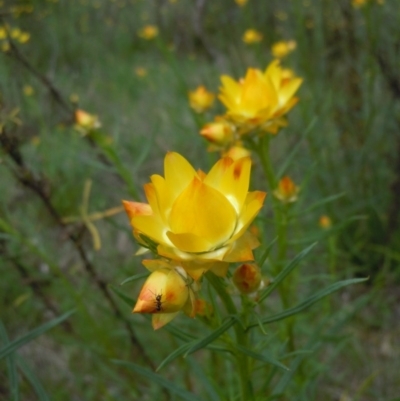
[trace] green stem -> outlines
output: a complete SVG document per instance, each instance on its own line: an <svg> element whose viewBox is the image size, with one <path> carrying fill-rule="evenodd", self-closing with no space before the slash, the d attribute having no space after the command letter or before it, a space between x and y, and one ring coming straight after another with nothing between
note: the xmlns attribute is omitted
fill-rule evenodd
<svg viewBox="0 0 400 401"><path fill-rule="evenodd" d="M249 361L247 356L240 352L236 352L235 355L237 368L240 380L241 400L244 401L250 401L254 400L254 397L249 368ZM231 297L226 290L224 283L221 279L210 272L206 272L206 277L221 299L227 311L231 315L238 316L238 311ZM234 327L236 339L236 343L246 348L247 346L247 333L241 325L236 323ZM246 327L245 323L243 327Z"/></svg>

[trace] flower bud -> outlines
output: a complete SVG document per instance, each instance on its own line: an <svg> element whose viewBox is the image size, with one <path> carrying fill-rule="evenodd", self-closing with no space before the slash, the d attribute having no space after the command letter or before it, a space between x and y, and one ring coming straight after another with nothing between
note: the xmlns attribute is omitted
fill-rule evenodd
<svg viewBox="0 0 400 401"><path fill-rule="evenodd" d="M88 133L89 131L100 127L101 125L99 120L97 116L95 115L90 114L83 110L79 109L78 108L75 112L75 124L76 122L75 128L83 134L83 135Z"/></svg>
<svg viewBox="0 0 400 401"><path fill-rule="evenodd" d="M210 108L214 102L215 96L214 94L208 91L203 85L197 87L193 92L189 92L189 99L190 107L196 111L197 113L201 113Z"/></svg>
<svg viewBox="0 0 400 401"><path fill-rule="evenodd" d="M331 219L326 215L322 215L319 219L319 226L324 229L329 229L331 227L332 223Z"/></svg>
<svg viewBox="0 0 400 401"><path fill-rule="evenodd" d="M222 119L216 119L216 121L205 125L200 132L201 135L211 142L220 145L224 145L230 142L233 138L234 129L233 125Z"/></svg>
<svg viewBox="0 0 400 401"><path fill-rule="evenodd" d="M233 146L226 151L223 155L223 157L229 157L233 160L235 161L240 159L244 157L251 157L251 152L247 149L239 144L235 144L237 145Z"/></svg>
<svg viewBox="0 0 400 401"><path fill-rule="evenodd" d="M255 264L243 264L234 271L233 276L233 282L238 289L241 293L248 294L254 292L258 290L260 286L262 278L260 268Z"/></svg>
<svg viewBox="0 0 400 401"><path fill-rule="evenodd" d="M284 203L289 203L294 202L297 200L297 196L300 189L299 187L295 185L293 181L287 175L280 180L278 187L275 191L273 191L274 196Z"/></svg>
<svg viewBox="0 0 400 401"><path fill-rule="evenodd" d="M153 272L148 278L144 284L140 293L136 304L133 310L134 313L172 313L181 310L187 301L189 294L189 290L185 280L183 278L175 269L160 269Z"/></svg>

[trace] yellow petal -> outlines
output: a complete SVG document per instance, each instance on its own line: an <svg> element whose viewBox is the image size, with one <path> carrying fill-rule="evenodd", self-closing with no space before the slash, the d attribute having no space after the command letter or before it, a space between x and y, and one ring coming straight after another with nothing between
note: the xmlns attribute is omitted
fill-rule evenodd
<svg viewBox="0 0 400 401"><path fill-rule="evenodd" d="M193 178L197 176L196 172L189 162L185 158L179 154L174 152L169 152L166 156L164 162L164 171L166 184L167 188L171 191L172 199L174 199L189 185Z"/></svg>
<svg viewBox="0 0 400 401"><path fill-rule="evenodd" d="M150 205L143 203L127 201L122 201L122 202L126 212L130 220L135 216L144 215L150 215L152 214L152 210L150 206Z"/></svg>
<svg viewBox="0 0 400 401"><path fill-rule="evenodd" d="M141 215L143 216L135 216L131 219L131 223L133 227L141 233L158 243L165 242L169 243L169 239L166 235L167 228L164 225L162 221L159 216L147 216Z"/></svg>
<svg viewBox="0 0 400 401"><path fill-rule="evenodd" d="M213 188L201 182L198 178L194 178L191 183L179 196L176 200L172 208L169 218L169 224L171 231L177 234L191 233L208 241L215 247L219 246L231 236L235 227L237 215L231 203L219 192Z"/></svg>
<svg viewBox="0 0 400 401"><path fill-rule="evenodd" d="M245 157L239 159L232 163L232 160L228 158L227 160L221 159L213 168L205 180L205 183L210 185L224 194L235 208L237 213L239 214L248 192L249 183L250 179L251 161L250 157Z"/></svg>
<svg viewBox="0 0 400 401"><path fill-rule="evenodd" d="M179 249L186 252L203 252L207 251L211 249L213 244L203 238L191 233L176 234L172 232L167 232L166 234L173 244Z"/></svg>
<svg viewBox="0 0 400 401"><path fill-rule="evenodd" d="M176 313L153 314L152 319L152 326L154 330L157 330L163 327L177 316L179 312L174 312Z"/></svg>

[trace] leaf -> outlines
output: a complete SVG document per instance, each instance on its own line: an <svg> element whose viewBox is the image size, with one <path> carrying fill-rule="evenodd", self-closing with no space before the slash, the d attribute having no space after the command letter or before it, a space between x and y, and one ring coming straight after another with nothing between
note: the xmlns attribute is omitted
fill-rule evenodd
<svg viewBox="0 0 400 401"><path fill-rule="evenodd" d="M109 286L118 297L123 301L132 309L134 306L136 302L135 300L124 294L121 290L116 287L112 285L109 285Z"/></svg>
<svg viewBox="0 0 400 401"><path fill-rule="evenodd" d="M184 354L185 354L194 344L193 340L192 342L186 343L181 346L167 356L160 364L157 368L156 371L157 372L160 370L166 365L175 359Z"/></svg>
<svg viewBox="0 0 400 401"><path fill-rule="evenodd" d="M140 273L127 278L120 283L121 286L129 282L134 281L147 277L150 274L148 273Z"/></svg>
<svg viewBox="0 0 400 401"><path fill-rule="evenodd" d="M254 359L259 360L263 362L268 363L285 370L289 370L289 368L283 364L266 355L263 353L256 353L258 352L251 351L244 347L236 343L235 348L236 349Z"/></svg>
<svg viewBox="0 0 400 401"><path fill-rule="evenodd" d="M18 375L15 354L10 354L7 359L7 366L9 381L9 386L11 398L12 401L19 401L19 394ZM5 328L2 322L0 320L0 337L3 344L8 345L9 343L9 339Z"/></svg>
<svg viewBox="0 0 400 401"><path fill-rule="evenodd" d="M46 323L31 331L25 335L13 341L4 347L0 349L0 359L5 357L32 340L37 337L56 326L71 316L76 310L71 310L61 316Z"/></svg>
<svg viewBox="0 0 400 401"><path fill-rule="evenodd" d="M134 363L120 360L112 360L112 362L120 366L124 366L136 373L146 378L154 384L155 383L167 389L178 396L185 400L190 401L201 401L195 395L176 385L170 381L157 374L146 369Z"/></svg>
<svg viewBox="0 0 400 401"><path fill-rule="evenodd" d="M236 318L235 317L231 317L224 322L220 327L215 330L210 334L204 338L195 342L189 350L185 353L185 357L190 354L196 351L205 347L225 332L236 322Z"/></svg>
<svg viewBox="0 0 400 401"><path fill-rule="evenodd" d="M334 292L340 289L349 285L364 282L369 278L362 278L360 279L351 279L340 281L329 286L310 297L296 306L292 308L286 310L282 312L261 320L262 324L266 324L278 321L301 312L309 307L321 299ZM259 325L259 322L252 322L247 328L251 328Z"/></svg>
<svg viewBox="0 0 400 401"><path fill-rule="evenodd" d="M262 291L259 297L258 303L260 303L269 296L272 292L284 279L300 262L311 250L316 244L315 242L301 252L282 270L274 280L267 288Z"/></svg>
<svg viewBox="0 0 400 401"><path fill-rule="evenodd" d="M276 241L277 241L278 237L275 237L267 247L264 252L261 256L259 261L257 263L260 268L262 267L268 257L271 250Z"/></svg>
<svg viewBox="0 0 400 401"><path fill-rule="evenodd" d="M336 200L346 195L346 192L341 193L326 197L315 203L309 207L299 212L294 214L293 217L297 215L303 215L312 211L326 204Z"/></svg>
<svg viewBox="0 0 400 401"><path fill-rule="evenodd" d="M18 365L27 379L29 381L33 388L40 401L50 401L50 399L47 393L44 388L31 369L20 356L17 356Z"/></svg>

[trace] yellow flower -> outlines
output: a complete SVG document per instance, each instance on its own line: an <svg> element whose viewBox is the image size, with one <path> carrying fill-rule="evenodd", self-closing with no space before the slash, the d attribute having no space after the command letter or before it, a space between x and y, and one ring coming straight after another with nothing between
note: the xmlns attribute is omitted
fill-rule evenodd
<svg viewBox="0 0 400 401"><path fill-rule="evenodd" d="M247 44L249 44L258 43L262 41L263 35L258 31L254 29L247 29L243 35L242 40Z"/></svg>
<svg viewBox="0 0 400 401"><path fill-rule="evenodd" d="M319 226L324 229L328 229L332 226L332 222L328 215L322 215L319 219Z"/></svg>
<svg viewBox="0 0 400 401"><path fill-rule="evenodd" d="M95 115L90 114L83 110L79 109L78 108L75 112L75 128L83 135L85 135L90 131L100 127L101 125L99 120L97 116Z"/></svg>
<svg viewBox="0 0 400 401"><path fill-rule="evenodd" d="M2 40L6 38L7 37L7 33L5 28L2 25L0 28L0 40Z"/></svg>
<svg viewBox="0 0 400 401"><path fill-rule="evenodd" d="M195 301L194 294L188 282L186 272L180 266L175 267L167 262L162 260L148 260L143 262L152 272L144 284L139 295L137 302L132 312L135 313L148 313L153 314L152 323L154 329L159 329L170 321L182 310L192 317L195 315Z"/></svg>
<svg viewBox="0 0 400 401"><path fill-rule="evenodd" d="M247 4L248 0L235 0L235 3L241 7L245 6Z"/></svg>
<svg viewBox="0 0 400 401"><path fill-rule="evenodd" d="M262 280L261 270L258 265L254 264L243 264L234 271L233 275L232 280L234 284L241 293L248 294L257 291L260 287Z"/></svg>
<svg viewBox="0 0 400 401"><path fill-rule="evenodd" d="M222 146L227 144L233 140L234 132L235 128L232 124L220 117L216 117L214 122L206 124L201 130L200 134L209 141L215 144Z"/></svg>
<svg viewBox="0 0 400 401"><path fill-rule="evenodd" d="M289 203L294 202L296 201L298 197L297 196L299 192L300 188L294 184L294 182L287 176L285 176L279 181L278 188L274 190L273 194L276 198L285 203Z"/></svg>
<svg viewBox="0 0 400 401"><path fill-rule="evenodd" d="M197 113L201 113L210 108L213 104L215 97L215 95L207 90L203 85L197 87L193 92L189 92L189 99L190 107L196 111Z"/></svg>
<svg viewBox="0 0 400 401"><path fill-rule="evenodd" d="M289 41L281 41L277 42L273 45L271 49L272 55L276 58L280 59L283 58L295 49L297 45L295 41L291 40Z"/></svg>
<svg viewBox="0 0 400 401"><path fill-rule="evenodd" d="M260 70L251 68L247 69L246 77L238 82L228 76L221 76L222 85L220 92L219 98L228 110L226 115L237 124L242 126L242 131L249 131L255 128L259 128L272 133L276 133L279 126L285 125L281 117L285 114L298 102L298 98L293 96L303 81L299 78L287 78L286 74L279 64L279 60L275 60L269 65L264 73Z"/></svg>
<svg viewBox="0 0 400 401"><path fill-rule="evenodd" d="M148 203L123 202L133 228L135 237L142 247L148 248L165 258L179 263L193 279L197 280L206 270L212 270L216 275L225 276L230 262L246 262L254 259L252 251L259 244L257 239L246 230L261 209L266 194L260 191L248 192L251 166L251 158L244 158L234 161L230 158L222 158L212 168L207 175L200 170L196 172L187 160L177 153L170 152L165 156L164 167L165 177L158 175L151 176L151 182L144 186Z"/></svg>
<svg viewBox="0 0 400 401"><path fill-rule="evenodd" d="M157 26L153 25L147 25L141 29L138 33L139 37L148 40L154 39L158 34L158 30Z"/></svg>

